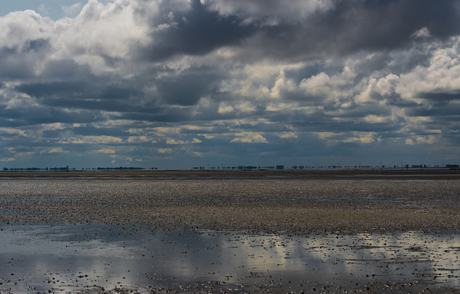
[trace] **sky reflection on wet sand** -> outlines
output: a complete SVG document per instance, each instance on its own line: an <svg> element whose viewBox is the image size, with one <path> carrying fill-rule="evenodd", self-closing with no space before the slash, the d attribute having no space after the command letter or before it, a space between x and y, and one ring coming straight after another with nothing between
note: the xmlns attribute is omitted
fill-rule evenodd
<svg viewBox="0 0 460 294"><path fill-rule="evenodd" d="M355 289L367 291L400 293L408 289L415 291L445 287L460 289L459 270L460 233L443 231L430 233L408 232L403 233L338 235L334 234L274 235L250 235L242 233L193 230L158 230L151 226L63 225L1 225L0 254L0 292L77 292L86 291L96 293L102 289L113 291L117 288L130 289L142 293L171 290L178 291L248 292L257 293L264 290L300 293L302 291L326 290L339 292Z"/></svg>

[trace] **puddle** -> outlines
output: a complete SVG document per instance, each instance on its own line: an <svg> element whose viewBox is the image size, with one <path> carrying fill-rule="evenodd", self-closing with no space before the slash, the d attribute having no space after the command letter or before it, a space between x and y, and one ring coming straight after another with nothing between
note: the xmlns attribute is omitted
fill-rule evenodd
<svg viewBox="0 0 460 294"><path fill-rule="evenodd" d="M63 225L0 225L0 292L33 292L78 293L82 292L97 293L103 290L115 292L121 289L144 293L173 291L194 293L198 292L229 293L291 292L296 293L318 291L342 292L356 290L380 293L420 292L427 288L434 289L445 287L460 289L460 265L459 256L460 232L455 231L431 233L412 232L383 234L363 234L345 235L341 234L273 235L252 235L240 233L196 230L156 230L153 226Z"/></svg>

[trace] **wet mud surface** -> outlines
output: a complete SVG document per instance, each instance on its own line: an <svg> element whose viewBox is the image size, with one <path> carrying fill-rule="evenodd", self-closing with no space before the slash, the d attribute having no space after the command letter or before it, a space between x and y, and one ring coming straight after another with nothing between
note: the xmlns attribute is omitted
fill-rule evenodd
<svg viewBox="0 0 460 294"><path fill-rule="evenodd" d="M118 293L316 293L366 292L370 293L460 293L459 273L460 227L460 184L455 173L447 175L371 175L371 180L355 175L340 178L306 179L283 175L278 178L221 178L174 175L167 178L154 178L141 174L100 174L96 176L83 174L70 176L45 175L0 176L0 293Z"/></svg>
<svg viewBox="0 0 460 294"><path fill-rule="evenodd" d="M347 292L386 293L458 292L460 269L459 253L460 235L456 232L361 234L344 235L330 234L281 235L251 235L234 232L221 232L197 230L159 230L150 226L62 225L2 225L2 232L0 262L2 270L0 276L0 291L18 293L32 292L77 293L255 293L269 292L274 293L343 293Z"/></svg>
<svg viewBox="0 0 460 294"><path fill-rule="evenodd" d="M286 232L290 233L320 231L338 231L345 232L444 229L460 229L459 209L460 181L456 180L385 180L293 180L289 179L261 180L241 179L219 180L194 179L184 180L170 179L156 180L134 177L111 177L96 176L91 178L78 179L60 178L41 178L5 179L0 181L0 221L13 223L24 222L87 224L149 224L164 228L194 228L220 230L246 230L253 233L264 232L273 233Z"/></svg>
<svg viewBox="0 0 460 294"><path fill-rule="evenodd" d="M124 172L116 171L104 171L98 172L90 171L48 172L0 172L0 179L59 179L105 179L120 180L127 179L150 180L177 180L175 181L197 180L277 180L376 180L460 180L460 170L438 169L433 169L369 170L360 169L340 170L320 169L318 170L215 170L211 171L207 170L193 170L165 171L149 170Z"/></svg>

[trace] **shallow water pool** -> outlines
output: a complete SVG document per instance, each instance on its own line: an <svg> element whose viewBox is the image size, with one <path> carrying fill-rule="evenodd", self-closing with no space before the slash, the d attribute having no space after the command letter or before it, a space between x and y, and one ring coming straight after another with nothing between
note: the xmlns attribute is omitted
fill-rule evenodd
<svg viewBox="0 0 460 294"><path fill-rule="evenodd" d="M460 289L459 274L460 233L451 231L427 233L415 232L380 234L309 234L297 236L291 235L252 235L243 233L196 230L158 230L154 226L62 225L0 225L0 292L10 292L99 293L103 291L132 291L143 293L175 291L180 292L225 292L230 293L291 292L296 293L318 291L342 292L357 289L368 292L385 293L421 292L425 289Z"/></svg>

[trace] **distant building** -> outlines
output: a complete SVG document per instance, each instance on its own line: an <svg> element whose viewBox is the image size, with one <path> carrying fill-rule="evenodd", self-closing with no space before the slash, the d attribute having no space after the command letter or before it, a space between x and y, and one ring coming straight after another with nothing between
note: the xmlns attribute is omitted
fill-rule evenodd
<svg viewBox="0 0 460 294"><path fill-rule="evenodd" d="M457 164L446 164L446 168L455 169L459 169L459 165Z"/></svg>
<svg viewBox="0 0 460 294"><path fill-rule="evenodd" d="M246 166L243 168L250 170L258 169L258 167L256 166Z"/></svg>
<svg viewBox="0 0 460 294"><path fill-rule="evenodd" d="M276 169L280 169L278 170L284 169L284 165L276 165Z"/></svg>

